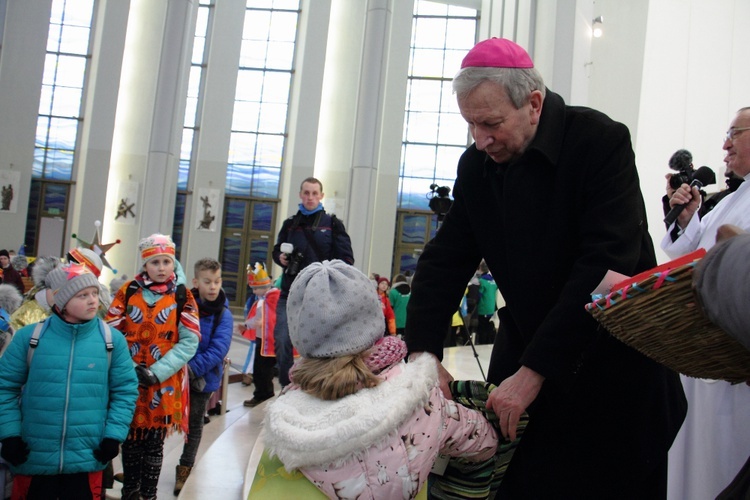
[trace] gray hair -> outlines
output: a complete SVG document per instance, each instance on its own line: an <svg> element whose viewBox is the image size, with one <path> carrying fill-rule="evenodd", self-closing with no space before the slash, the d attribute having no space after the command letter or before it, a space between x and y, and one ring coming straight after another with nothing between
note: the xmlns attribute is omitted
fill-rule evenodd
<svg viewBox="0 0 750 500"><path fill-rule="evenodd" d="M517 110L527 103L532 91L539 90L544 98L546 90L542 76L535 68L506 68L484 67L466 67L459 71L453 80L453 89L459 100L466 97L483 82L490 81L504 87L509 98Z"/></svg>

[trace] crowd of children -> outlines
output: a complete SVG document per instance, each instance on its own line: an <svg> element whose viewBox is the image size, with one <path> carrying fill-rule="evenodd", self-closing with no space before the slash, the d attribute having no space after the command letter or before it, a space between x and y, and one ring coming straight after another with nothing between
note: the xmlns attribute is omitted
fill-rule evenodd
<svg viewBox="0 0 750 500"><path fill-rule="evenodd" d="M13 498L104 498L103 470L122 449L123 479L122 499L155 499L166 437L175 430L187 436L176 472L175 495L181 490L194 463L201 436L206 403L223 378L223 363L231 342L233 321L221 284L221 265L214 259L200 259L195 265L192 290L186 288L185 274L175 255L175 246L169 236L156 233L138 242L141 270L132 281L123 276L112 280L112 296L99 281L103 260L90 248L78 247L68 251L64 264L56 257L40 257L34 261L33 286L24 297L9 284L0 285L0 372L4 373L0 381L0 455L13 471Z"/></svg>
<svg viewBox="0 0 750 500"><path fill-rule="evenodd" d="M103 260L89 247L72 248L64 259L43 256L35 260L32 272L33 286L23 297L12 285L0 285L0 428L0 455L13 473L13 498L57 498L63 492L71 498L104 498L105 488L111 487L112 459L122 453L122 499L156 499L166 437L175 431L187 435L175 473L174 495L179 495L195 463L209 398L222 384L224 361L231 343L234 323L222 285L220 262L206 257L195 263L191 289L169 236L155 233L137 244L141 268L133 280L122 274L111 281L109 292L99 281ZM297 360L282 404L275 400L266 419L270 449L284 459L287 468L298 467L327 495L354 472L347 458L377 451L377 476L380 483L374 490L417 493L439 451L471 461L489 459L495 452L497 434L482 416L444 399L436 384L434 362L425 358L408 366L401 363L406 350L401 339L410 292L407 276L397 274L392 285L385 277L375 277L374 284L353 267L334 261L309 265L295 282L290 295L289 319ZM275 432L276 425L284 423L283 410L294 398L330 400L333 408L344 395L375 387L386 399L358 412L387 408L396 401L403 416L381 415L378 435L337 457L322 455L312 462L298 461ZM248 285L254 295L238 333L250 340L253 397L243 405L253 408L275 396L274 330L279 291L261 262L247 269ZM428 446L401 439L408 461L400 465L382 447L396 428L407 437L425 429L444 436ZM415 380L423 380L424 390L399 389L402 380L412 388ZM308 317L316 317L324 328L314 329ZM341 438L330 440L338 448ZM330 460L342 466L329 468Z"/></svg>

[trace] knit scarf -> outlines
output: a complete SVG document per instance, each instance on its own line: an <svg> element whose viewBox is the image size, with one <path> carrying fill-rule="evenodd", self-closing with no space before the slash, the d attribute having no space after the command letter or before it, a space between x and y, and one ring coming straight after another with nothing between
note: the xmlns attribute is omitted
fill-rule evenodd
<svg viewBox="0 0 750 500"><path fill-rule="evenodd" d="M165 282L159 283L155 282L149 278L147 271L143 271L137 275L136 274L135 280L141 287L149 290L155 293L162 294L170 293L176 287L176 276L174 272L171 275Z"/></svg>
<svg viewBox="0 0 750 500"><path fill-rule="evenodd" d="M399 362L405 358L407 351L406 343L397 337L388 335L378 340L370 350L364 361L368 368L375 374L379 373L386 368L391 366Z"/></svg>
<svg viewBox="0 0 750 500"><path fill-rule="evenodd" d="M223 312L226 299L226 297L223 290L220 290L218 297L213 301L209 301L200 299L198 288L192 288L191 292L196 299L196 301L200 301L199 313L200 317L204 317L216 315Z"/></svg>

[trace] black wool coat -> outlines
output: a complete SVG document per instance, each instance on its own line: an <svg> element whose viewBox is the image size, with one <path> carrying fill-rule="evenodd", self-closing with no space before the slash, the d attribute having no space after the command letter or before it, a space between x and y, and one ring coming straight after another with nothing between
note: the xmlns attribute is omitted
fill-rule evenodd
<svg viewBox="0 0 750 500"><path fill-rule="evenodd" d="M546 377L541 391L528 410L531 419L501 487L501 498L620 498L635 494L647 479L666 472L666 454L686 414L686 401L677 375L610 336L583 308L608 269L630 276L656 265L628 128L593 109L566 106L560 96L548 91L535 137L521 158L500 166L473 145L460 157L454 191L454 203L434 239L427 245L417 264L407 316L406 337L410 352L429 351L441 356L443 335L461 295L481 258L485 259L507 304L499 313L502 325L493 350L488 379L496 385L525 365Z"/></svg>

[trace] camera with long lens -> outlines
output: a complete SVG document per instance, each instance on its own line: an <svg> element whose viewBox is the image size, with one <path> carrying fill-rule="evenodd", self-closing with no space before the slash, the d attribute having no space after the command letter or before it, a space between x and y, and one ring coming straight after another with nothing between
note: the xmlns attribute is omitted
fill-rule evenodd
<svg viewBox="0 0 750 500"><path fill-rule="evenodd" d="M431 193L427 196L431 196L429 200L429 208L437 215L438 221L442 221L449 210L453 201L449 196L451 189L446 186L439 187L437 184L430 184Z"/></svg>
<svg viewBox="0 0 750 500"><path fill-rule="evenodd" d="M299 251L295 251L293 244L289 243L281 243L280 248L281 252L287 256L288 264L284 272L289 276L292 277L296 276L299 272L304 261L304 257L303 253Z"/></svg>

